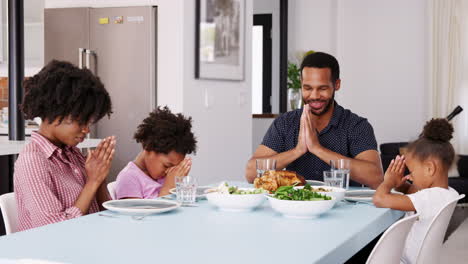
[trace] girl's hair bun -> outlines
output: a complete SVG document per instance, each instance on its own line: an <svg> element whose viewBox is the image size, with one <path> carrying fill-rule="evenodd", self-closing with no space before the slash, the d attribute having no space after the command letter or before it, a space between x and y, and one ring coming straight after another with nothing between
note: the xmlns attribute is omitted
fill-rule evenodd
<svg viewBox="0 0 468 264"><path fill-rule="evenodd" d="M444 142L449 142L452 137L454 130L452 125L447 119L443 118L438 118L436 119L432 119L426 123L423 130L422 137L430 140Z"/></svg>

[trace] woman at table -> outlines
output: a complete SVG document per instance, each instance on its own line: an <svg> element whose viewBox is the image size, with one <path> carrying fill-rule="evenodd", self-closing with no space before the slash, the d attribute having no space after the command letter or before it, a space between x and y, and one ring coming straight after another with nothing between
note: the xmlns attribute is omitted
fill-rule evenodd
<svg viewBox="0 0 468 264"><path fill-rule="evenodd" d="M90 151L87 157L83 156L76 146L84 140L89 131L90 124L98 121L103 117L112 113L110 96L99 79L86 69L80 69L69 63L55 60L46 65L38 74L24 81L25 94L21 107L24 114L27 119L39 117L43 120L38 131L32 133L30 141L24 148L15 164L14 177L14 190L17 202L20 231L74 218L99 211L102 203L110 199L109 195L106 189L106 179L114 153L115 137L104 138L94 151Z"/></svg>

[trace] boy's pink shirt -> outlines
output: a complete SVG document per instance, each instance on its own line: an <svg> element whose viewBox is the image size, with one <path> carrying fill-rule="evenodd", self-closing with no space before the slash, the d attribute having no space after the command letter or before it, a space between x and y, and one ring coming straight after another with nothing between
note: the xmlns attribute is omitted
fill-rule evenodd
<svg viewBox="0 0 468 264"><path fill-rule="evenodd" d="M116 199L127 198L137 198L150 199L155 198L159 196L159 192L164 183L165 179L164 178L156 180L152 179L149 175L145 174L139 167L134 164L134 162L129 162L125 168L118 174L116 182L116 186L115 191Z"/></svg>

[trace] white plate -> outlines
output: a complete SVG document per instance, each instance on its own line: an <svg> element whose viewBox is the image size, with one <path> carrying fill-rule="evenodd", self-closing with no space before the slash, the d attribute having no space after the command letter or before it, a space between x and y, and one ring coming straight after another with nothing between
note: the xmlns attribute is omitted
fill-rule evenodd
<svg viewBox="0 0 468 264"><path fill-rule="evenodd" d="M346 191L344 199L346 200L358 202L359 201L372 201L372 198L375 192L375 190L353 190L349 191Z"/></svg>
<svg viewBox="0 0 468 264"><path fill-rule="evenodd" d="M322 181L312 180L306 180L306 184L307 183L312 186L323 186L326 184Z"/></svg>
<svg viewBox="0 0 468 264"><path fill-rule="evenodd" d="M350 201L358 202L360 201L371 202L372 200L373 195L375 194L375 190L348 190L350 191L346 191L344 199ZM395 194L401 194L403 193L392 190L391 192Z"/></svg>
<svg viewBox="0 0 468 264"><path fill-rule="evenodd" d="M206 198L206 194L205 191L209 189L214 189L214 187L208 186L198 186L197 189L196 194L196 198ZM176 195L176 188L173 188L169 190L170 193Z"/></svg>
<svg viewBox="0 0 468 264"><path fill-rule="evenodd" d="M315 189L313 186L312 189L313 189L319 193L325 195L334 197L337 201L339 201L343 200L344 196L345 196L346 190L343 188L327 186L315 186ZM328 191L320 191L316 190L320 187Z"/></svg>
<svg viewBox="0 0 468 264"><path fill-rule="evenodd" d="M125 199L121 200L113 200L107 201L103 203L103 207L111 211L123 214L132 215L147 215L166 212L176 209L181 206L179 202L173 201L162 200L146 199Z"/></svg>

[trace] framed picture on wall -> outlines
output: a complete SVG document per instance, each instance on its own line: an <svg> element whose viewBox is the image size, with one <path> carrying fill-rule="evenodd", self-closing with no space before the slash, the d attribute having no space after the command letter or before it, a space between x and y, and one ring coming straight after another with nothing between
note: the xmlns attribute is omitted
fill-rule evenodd
<svg viewBox="0 0 468 264"><path fill-rule="evenodd" d="M244 0L196 0L196 13L195 74L195 78L206 79L239 80L244 80L244 32L245 4Z"/></svg>

